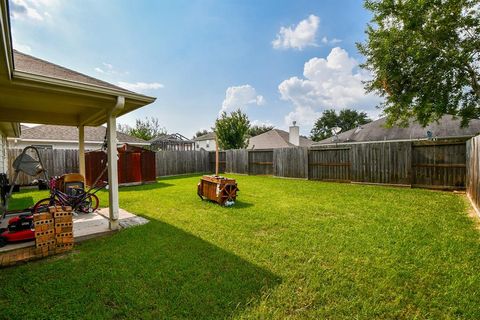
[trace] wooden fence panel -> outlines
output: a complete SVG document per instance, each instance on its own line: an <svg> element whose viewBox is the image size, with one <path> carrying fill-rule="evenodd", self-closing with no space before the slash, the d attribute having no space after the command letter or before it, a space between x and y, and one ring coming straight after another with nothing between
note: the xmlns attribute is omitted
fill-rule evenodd
<svg viewBox="0 0 480 320"><path fill-rule="evenodd" d="M283 177L302 178L308 178L308 152L307 148L298 147L300 148L281 148L273 150L273 171L275 176Z"/></svg>
<svg viewBox="0 0 480 320"><path fill-rule="evenodd" d="M78 150L68 149L39 149L39 153L47 172L48 177L53 176L57 176L68 173L78 172L79 168ZM13 181L14 172L13 167L13 163L18 156L22 153L23 149L18 149L8 148L8 173L10 181ZM20 185L30 185L35 179L44 178L43 174L39 176L33 177L20 173L17 179L16 183ZM31 149L27 153L35 159L37 159L36 155Z"/></svg>
<svg viewBox="0 0 480 320"><path fill-rule="evenodd" d="M209 153L205 151L157 151L155 156L156 166L156 177L193 173L205 173L209 171Z"/></svg>
<svg viewBox="0 0 480 320"><path fill-rule="evenodd" d="M436 142L414 142L412 148L412 160L413 178L412 185L419 187L430 187L443 189L464 188L466 184L466 144L463 140L462 142L446 142L442 143Z"/></svg>
<svg viewBox="0 0 480 320"><path fill-rule="evenodd" d="M312 180L339 181L347 182L351 180L350 171L351 164L350 161L350 147L340 147L338 148L310 149L308 153L308 178Z"/></svg>
<svg viewBox="0 0 480 320"><path fill-rule="evenodd" d="M359 182L385 184L390 184L411 185L411 142L386 142L384 143L374 143L356 144L351 146L352 181Z"/></svg>
<svg viewBox="0 0 480 320"><path fill-rule="evenodd" d="M225 173L226 171L226 152L224 151L219 151L219 174L221 173ZM216 163L215 157L215 153L214 151L210 151L209 154L209 167L210 167L209 171L213 173L215 172L215 161Z"/></svg>
<svg viewBox="0 0 480 320"><path fill-rule="evenodd" d="M466 146L466 182L467 194L478 210L480 207L480 135L467 141Z"/></svg>
<svg viewBox="0 0 480 320"><path fill-rule="evenodd" d="M249 174L256 175L274 175L273 164L273 150L248 150L248 170Z"/></svg>
<svg viewBox="0 0 480 320"><path fill-rule="evenodd" d="M226 157L226 172L231 173L248 174L248 151L245 149L237 149L235 150L229 150L225 151Z"/></svg>

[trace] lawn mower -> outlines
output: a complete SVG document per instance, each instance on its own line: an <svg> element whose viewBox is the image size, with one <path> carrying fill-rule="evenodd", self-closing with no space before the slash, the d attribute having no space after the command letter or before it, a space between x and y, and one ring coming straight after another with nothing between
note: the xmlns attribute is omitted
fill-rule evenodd
<svg viewBox="0 0 480 320"><path fill-rule="evenodd" d="M15 188L16 180L21 172L31 176L36 176L40 174L44 175L46 182L48 176L40 156L38 149L32 146L25 147L21 154L17 157L13 163L13 167L15 171L13 180L10 184L5 174L0 174L0 210L2 222L6 217L7 213L15 216L9 219L7 227L0 229L0 248L9 243L25 241L31 241L35 239L32 208L15 211L8 211L8 203ZM30 150L36 155L36 159L26 153Z"/></svg>

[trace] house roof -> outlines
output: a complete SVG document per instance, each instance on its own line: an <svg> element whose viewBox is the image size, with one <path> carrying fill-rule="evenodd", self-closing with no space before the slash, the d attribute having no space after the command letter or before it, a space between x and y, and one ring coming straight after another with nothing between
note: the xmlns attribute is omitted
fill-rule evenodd
<svg viewBox="0 0 480 320"><path fill-rule="evenodd" d="M216 135L215 132L210 132L206 134L195 138L192 140L197 141L214 140L216 139Z"/></svg>
<svg viewBox="0 0 480 320"><path fill-rule="evenodd" d="M103 87L115 90L117 90L134 93L130 91L104 81L92 77L55 64L21 52L13 49L14 66L15 70L21 71L53 78L60 79L82 83Z"/></svg>
<svg viewBox="0 0 480 320"><path fill-rule="evenodd" d="M273 129L271 130L256 136L249 139L249 144L248 149L264 149L279 148L294 147L294 145L289 142L289 133L285 131L278 129ZM313 141L307 138L300 136L300 147L308 147L312 145Z"/></svg>
<svg viewBox="0 0 480 320"><path fill-rule="evenodd" d="M468 127L464 128L460 127L461 119L456 119L450 115L444 115L438 122L434 122L425 127L416 122L411 120L409 126L404 128L398 126L394 126L390 128L386 128L386 118L384 117L354 129L338 134L338 141L331 137L315 143L314 145L320 145L338 143L371 142L376 141L401 140L422 140L427 139L427 131L431 132L433 138L443 138L466 137L474 136L480 133L480 120L471 120Z"/></svg>
<svg viewBox="0 0 480 320"><path fill-rule="evenodd" d="M78 127L57 125L40 125L24 129L23 128L20 138L21 140L32 141L71 141L78 142L79 131L78 133ZM85 142L96 142L103 143L106 132L106 127L101 126L97 127L85 127ZM147 141L117 131L117 138L120 143L126 143L140 145L150 145Z"/></svg>

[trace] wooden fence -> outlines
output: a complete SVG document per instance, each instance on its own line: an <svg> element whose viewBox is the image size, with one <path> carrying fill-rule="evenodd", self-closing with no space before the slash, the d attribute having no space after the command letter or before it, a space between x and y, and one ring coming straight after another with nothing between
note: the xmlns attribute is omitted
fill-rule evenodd
<svg viewBox="0 0 480 320"><path fill-rule="evenodd" d="M467 178L466 183L467 189L467 193L470 199L475 206L478 214L480 214L480 197L480 135L471 139L467 142L466 153L467 164L466 167L466 174Z"/></svg>
<svg viewBox="0 0 480 320"><path fill-rule="evenodd" d="M235 173L255 175L269 175L316 180L401 185L419 187L450 189L461 189L466 187L466 178L468 174L471 192L476 198L479 191L473 181L477 179L472 166L477 160L473 159L477 151L477 137L467 142L461 140L439 141L368 143L307 149L303 148L289 148L261 150L229 150L220 152L220 173ZM158 151L155 156L156 168L156 177L192 173L212 173L215 169L215 153L204 151ZM49 175L57 175L78 171L78 150L40 150ZM20 153L20 149L9 149L9 169L13 161ZM18 183L23 184L31 183L34 178L21 174Z"/></svg>
<svg viewBox="0 0 480 320"><path fill-rule="evenodd" d="M68 149L39 149L39 152L42 159L43 163L46 168L48 176L58 176L67 173L79 172L78 154L78 150ZM8 174L11 182L14 174L13 165L14 160L22 153L22 149L10 149L8 151ZM43 175L38 177L33 177L20 173L16 183L22 185L27 185L32 183L34 179L43 178ZM30 151L27 153L35 159L37 158L35 153Z"/></svg>
<svg viewBox="0 0 480 320"><path fill-rule="evenodd" d="M210 172L210 163L211 154L206 151L156 151L156 173L157 177L193 173L199 173Z"/></svg>

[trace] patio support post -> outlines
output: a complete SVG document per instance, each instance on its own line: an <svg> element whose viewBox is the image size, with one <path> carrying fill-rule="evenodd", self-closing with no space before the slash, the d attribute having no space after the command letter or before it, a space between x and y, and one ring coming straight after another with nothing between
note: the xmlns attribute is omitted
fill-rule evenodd
<svg viewBox="0 0 480 320"><path fill-rule="evenodd" d="M109 195L109 223L111 231L119 229L119 224L118 220L119 216L119 203L118 180L118 167L116 127L116 115L125 106L125 97L119 96L115 105L107 114L107 139L108 147L107 151L108 171Z"/></svg>
<svg viewBox="0 0 480 320"><path fill-rule="evenodd" d="M85 161L85 137L84 132L85 132L83 124L78 127L79 133L79 170L81 175L86 176Z"/></svg>

